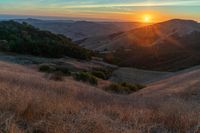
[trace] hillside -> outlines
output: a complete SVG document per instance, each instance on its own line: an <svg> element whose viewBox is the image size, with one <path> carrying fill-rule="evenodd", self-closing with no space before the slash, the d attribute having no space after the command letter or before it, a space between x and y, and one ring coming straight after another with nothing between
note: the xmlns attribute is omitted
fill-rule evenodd
<svg viewBox="0 0 200 133"><path fill-rule="evenodd" d="M119 32L126 31L140 27L146 25L144 24L135 22L98 22L80 21L60 20L42 20L34 19L28 18L30 19L22 19L14 20L21 23L24 22L28 23L34 26L43 30L47 30L57 34L62 34L68 37L72 38L73 41L76 41L91 37L105 35L107 35Z"/></svg>
<svg viewBox="0 0 200 133"><path fill-rule="evenodd" d="M150 84L144 89L131 95L118 95L105 92L101 86L92 86L82 82L74 81L71 77L67 77L62 81L54 81L49 79L44 74L39 72L33 67L23 66L4 62L0 62L0 77L1 81L0 86L0 121L1 123L0 132L45 132L60 133L65 132L72 133L76 132L93 133L134 133L132 132L143 133L148 132L152 133L156 131L163 132L198 132L199 114L199 68L182 74L176 75L164 80Z"/></svg>
<svg viewBox="0 0 200 133"><path fill-rule="evenodd" d="M149 99L154 100L158 100L161 102L172 99L175 97L183 98L183 99L187 100L187 101L197 105L196 107L199 109L198 105L200 104L200 91L199 87L200 83L199 80L197 80L200 76L200 67L198 66L195 67L181 71L180 71L177 73L175 73L171 76L167 78L149 84L148 87L147 87L139 92L135 93L134 95L139 97L144 100L146 99L147 100Z"/></svg>
<svg viewBox="0 0 200 133"><path fill-rule="evenodd" d="M125 67L134 67L142 69L161 71L177 71L181 69L188 68L192 66L200 64L199 52L200 48L200 28L198 23L194 21L190 20L180 20L174 19L176 20L171 20L164 22L140 28L127 32L109 35L110 36L102 36L94 38L89 39L85 39L80 45L90 49L99 51L103 53L108 53L105 57L106 61Z"/></svg>
<svg viewBox="0 0 200 133"><path fill-rule="evenodd" d="M107 51L113 51L122 48L142 47L149 47L157 44L168 38L169 38L174 35L181 37L192 34L194 31L200 32L200 28L199 23L196 22L192 20L186 20L174 19L172 20L171 20L155 24L135 29L126 32L122 32L117 34L113 34L108 36L102 36L91 38L85 39L80 45L84 46L87 48L100 51L105 51L103 50L107 49Z"/></svg>
<svg viewBox="0 0 200 133"><path fill-rule="evenodd" d="M196 65L199 63L199 39L200 35L198 31L180 35L174 34L169 38L179 42L172 45L168 36L154 45L142 46L135 45L126 49L120 48L112 53L102 54L108 62L112 62L116 64L147 69L149 70L144 70L132 68L125 68L109 64L97 59L91 60L78 60L81 59L90 59L92 52L82 48L73 43L71 40L62 35L57 35L47 31L42 31L26 23L21 24L13 21L8 21L4 22L0 22L0 51L0 69L0 132L7 133L66 133L151 133L186 133L190 132L198 133L200 130L199 126L200 120L200 80L200 67L198 66L181 71L177 70ZM113 39L126 33L127 32L110 35ZM152 70L171 70L179 72L169 72L149 71Z"/></svg>
<svg viewBox="0 0 200 133"><path fill-rule="evenodd" d="M91 58L91 51L85 49L80 47L72 42L71 39L65 37L65 36L61 35L57 35L47 31L42 31L26 23L22 23L22 24L12 21L3 21L1 22L0 23L0 49L1 51L18 53L32 55L50 57L57 57L68 56L81 59L87 59Z"/></svg>

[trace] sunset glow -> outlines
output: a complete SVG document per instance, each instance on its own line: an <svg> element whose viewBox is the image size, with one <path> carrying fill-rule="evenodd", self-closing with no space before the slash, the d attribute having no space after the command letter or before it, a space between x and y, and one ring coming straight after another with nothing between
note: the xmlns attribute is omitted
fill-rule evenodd
<svg viewBox="0 0 200 133"><path fill-rule="evenodd" d="M146 22L155 21L153 22L163 21L175 18L188 19L192 19L200 22L200 1L198 0L139 0L97 0L40 0L29 1L25 0L0 0L0 14L6 14L32 16L50 16L66 18L76 18L84 20L101 20L106 21L104 20L123 21L139 21ZM152 19L151 12L156 13L160 13L156 17ZM142 13L151 13L146 16L141 19Z"/></svg>
<svg viewBox="0 0 200 133"><path fill-rule="evenodd" d="M143 21L146 23L151 23L152 21L152 16L150 15L144 15L143 17Z"/></svg>

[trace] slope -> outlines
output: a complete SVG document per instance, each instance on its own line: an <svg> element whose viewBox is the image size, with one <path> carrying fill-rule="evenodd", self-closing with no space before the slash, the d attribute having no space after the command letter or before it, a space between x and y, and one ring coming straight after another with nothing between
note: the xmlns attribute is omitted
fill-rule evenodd
<svg viewBox="0 0 200 133"><path fill-rule="evenodd" d="M43 30L47 30L57 34L62 34L68 37L72 38L73 41L76 41L84 39L90 37L113 34L114 33L123 31L127 31L131 29L134 29L139 27L144 26L144 24L135 22L98 22L80 21L60 20L42 20L34 19L28 18L30 19L21 19L15 20L18 22L23 23L21 22L26 22L34 26Z"/></svg>
<svg viewBox="0 0 200 133"><path fill-rule="evenodd" d="M167 38L169 38L173 35L177 35L181 37L190 34L195 31L200 31L200 27L198 23L192 20L186 20L175 19L171 20L147 26L131 30L132 31L124 32L107 36L102 36L94 38L89 38L84 40L80 45L84 46L87 48L100 51L104 51L105 49L109 51L113 51L120 48L130 48L138 46L147 47L152 46L161 42Z"/></svg>
<svg viewBox="0 0 200 133"><path fill-rule="evenodd" d="M200 90L199 85L200 87L200 81L198 80L200 77L200 67L198 66L192 68L177 72L167 78L151 83L144 89L134 94L134 96L137 96L144 100L150 100L154 101L159 100L161 103L165 101L165 102L172 99L177 98L183 99L197 105L200 104Z"/></svg>
<svg viewBox="0 0 200 133"><path fill-rule="evenodd" d="M47 31L42 31L26 23L21 24L13 21L4 21L0 22L0 50L3 51L19 53L39 56L52 57L57 57L68 56L81 59L87 59L91 58L91 51L85 49L80 47L74 43L68 38L62 35L57 35Z"/></svg>
<svg viewBox="0 0 200 133"><path fill-rule="evenodd" d="M76 132L103 133L134 133L132 132L143 133L147 131L154 133L155 131L162 132L194 132L198 130L199 116L199 109L197 109L196 101L190 102L182 100L183 98L178 97L177 93L181 94L184 89L188 87L197 88L199 75L199 69L197 75L193 75L198 71L186 73L184 77L180 75L171 79L166 79L166 85L164 81L153 84L141 91L130 96L120 96L104 92L101 88L94 87L74 80L70 78L66 78L62 81L58 82L47 79L43 74L38 72L33 69L18 65L2 62L0 62L0 77L1 81L0 86L0 120L1 124L0 131L5 132L46 132L58 133L67 132L72 133ZM174 100L168 100L162 101L163 97L169 96L173 96ZM176 123L171 124L172 120ZM172 84L172 80L174 80L174 84ZM161 85L163 84L168 86Z"/></svg>

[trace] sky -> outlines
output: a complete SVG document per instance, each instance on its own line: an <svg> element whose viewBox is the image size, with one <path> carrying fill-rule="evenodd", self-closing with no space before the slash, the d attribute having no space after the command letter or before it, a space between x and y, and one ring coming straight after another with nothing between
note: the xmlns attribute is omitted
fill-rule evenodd
<svg viewBox="0 0 200 133"><path fill-rule="evenodd" d="M150 16L151 22L157 22L164 21L170 19L176 18L185 19L192 19L200 22L200 0L0 0L0 14L12 15L31 16L51 16L63 18L81 19L90 20L97 20L126 21L144 21L144 16Z"/></svg>

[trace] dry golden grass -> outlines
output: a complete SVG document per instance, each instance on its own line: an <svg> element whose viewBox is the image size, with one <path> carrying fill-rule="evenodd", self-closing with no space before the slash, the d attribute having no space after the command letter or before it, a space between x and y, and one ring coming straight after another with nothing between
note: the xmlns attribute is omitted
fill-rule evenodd
<svg viewBox="0 0 200 133"><path fill-rule="evenodd" d="M55 81L46 79L44 75L32 69L30 69L17 65L0 62L0 132L7 133L143 133L178 132L182 133L190 132L194 132L198 130L197 127L199 123L199 115L198 110L193 109L188 102L172 100L172 103L169 102L163 105L145 104L138 105L132 96L121 96L109 94L98 88L79 82L75 81L71 78L67 78L62 81Z"/></svg>

